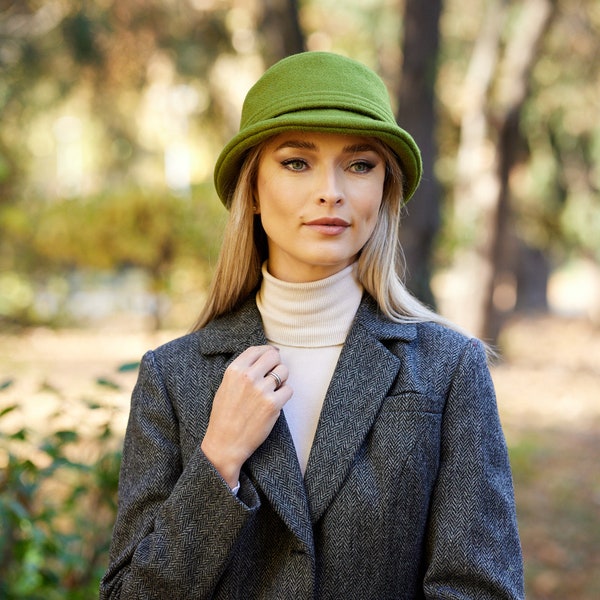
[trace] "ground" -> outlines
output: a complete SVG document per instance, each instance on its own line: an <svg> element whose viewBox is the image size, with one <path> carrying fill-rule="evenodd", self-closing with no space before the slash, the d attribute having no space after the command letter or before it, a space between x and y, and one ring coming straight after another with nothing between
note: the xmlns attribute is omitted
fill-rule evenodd
<svg viewBox="0 0 600 600"><path fill-rule="evenodd" d="M600 328L583 319L540 317L514 320L506 327L501 340L501 357L492 368L500 412L508 443L512 462L519 522L525 559L528 599L533 600L592 600L600 597L600 479L598 475L600 450ZM143 352L181 333L173 331L154 333L124 332L113 327L94 330L59 330L38 329L0 336L0 409L18 401L21 410L3 418L2 428L16 427L18 418L42 432L49 422L62 421L65 426L76 426L81 430L92 427L98 411L90 412L89 404L99 402L108 407L113 416L117 436L121 435L126 421L130 392L135 380L135 370L118 371L119 366L137 361Z"/></svg>

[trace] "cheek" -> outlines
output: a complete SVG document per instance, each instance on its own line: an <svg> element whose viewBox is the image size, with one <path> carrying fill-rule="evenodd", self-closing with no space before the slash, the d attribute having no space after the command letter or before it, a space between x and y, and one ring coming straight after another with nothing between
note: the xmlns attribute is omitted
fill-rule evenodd
<svg viewBox="0 0 600 600"><path fill-rule="evenodd" d="M272 186L269 183L269 179L259 177L257 182L256 191L256 202L262 218L269 217L274 211L276 207L275 205Z"/></svg>
<svg viewBox="0 0 600 600"><path fill-rule="evenodd" d="M288 229L291 221L291 216L286 209L285 203L278 201L278 197L281 197L281 190L278 192L267 185L262 188L262 193L257 193L257 203L259 207L259 217L264 231L269 239L279 238L284 235L284 231Z"/></svg>
<svg viewBox="0 0 600 600"><path fill-rule="evenodd" d="M294 189L286 179L278 176L266 170L262 175L259 171L256 187L256 198L261 210L273 214L284 213L293 198Z"/></svg>
<svg viewBox="0 0 600 600"><path fill-rule="evenodd" d="M362 241L362 245L366 244L372 236L376 228L377 222L377 217L375 216L366 223L363 229Z"/></svg>
<svg viewBox="0 0 600 600"><path fill-rule="evenodd" d="M373 195L375 199L371 200L370 202L366 203L363 210L363 214L365 225L368 228L372 231L375 227L380 213L382 203L382 199L380 194L376 191Z"/></svg>
<svg viewBox="0 0 600 600"><path fill-rule="evenodd" d="M361 230L361 244L364 245L372 236L375 230L380 217L381 201L377 201L370 204L365 210L363 214L363 224Z"/></svg>

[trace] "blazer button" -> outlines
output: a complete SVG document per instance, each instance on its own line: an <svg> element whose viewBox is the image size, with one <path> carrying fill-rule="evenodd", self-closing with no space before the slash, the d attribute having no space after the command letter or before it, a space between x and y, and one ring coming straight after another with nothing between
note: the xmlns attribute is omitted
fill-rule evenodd
<svg viewBox="0 0 600 600"><path fill-rule="evenodd" d="M305 550L301 547L295 547L290 550L290 556L303 556L307 554Z"/></svg>

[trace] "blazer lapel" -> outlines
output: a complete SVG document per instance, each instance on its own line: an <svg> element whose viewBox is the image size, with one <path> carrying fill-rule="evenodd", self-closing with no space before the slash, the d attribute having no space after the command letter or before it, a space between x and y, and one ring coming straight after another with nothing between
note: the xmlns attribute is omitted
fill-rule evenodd
<svg viewBox="0 0 600 600"><path fill-rule="evenodd" d="M282 412L269 436L247 461L243 467L262 491L280 517L288 527L308 548L312 548L312 530L305 488L293 441L286 420ZM225 370L229 363L244 350L250 346L267 344L259 312L252 296L237 313L210 323L203 332L201 345L202 353L210 355L229 355L226 361L218 361L218 372L213 371L212 375L213 383L212 398L221 381Z"/></svg>
<svg viewBox="0 0 600 600"><path fill-rule="evenodd" d="M350 468L355 455L372 425L383 401L396 378L400 367L400 359L386 348L380 340L385 338L402 339L411 339L417 334L414 325L397 325L378 319L373 302L369 299L362 304L343 348L326 396L309 458L304 480L309 502L312 524L318 521L342 484Z"/></svg>
<svg viewBox="0 0 600 600"><path fill-rule="evenodd" d="M313 545L312 529L306 492L294 444L283 411L269 436L247 461L246 466L252 475L256 483L264 493L277 513L290 529L305 545L307 549L312 549Z"/></svg>

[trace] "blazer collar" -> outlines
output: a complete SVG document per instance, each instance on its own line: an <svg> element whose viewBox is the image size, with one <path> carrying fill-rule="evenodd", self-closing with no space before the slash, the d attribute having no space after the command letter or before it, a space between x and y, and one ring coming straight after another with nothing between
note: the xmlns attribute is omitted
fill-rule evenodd
<svg viewBox="0 0 600 600"><path fill-rule="evenodd" d="M262 345L267 343L260 315L253 294L234 311L212 321L198 332L199 336L201 352L207 355L227 353L240 353L248 347L254 345Z"/></svg>
<svg viewBox="0 0 600 600"><path fill-rule="evenodd" d="M211 322L199 332L202 353L207 355L234 352L241 352L250 345L259 345L267 343L259 311L256 306L254 293L236 310ZM365 293L358 310L351 331L359 327L375 339L383 341L387 340L410 341L416 337L416 325L393 323L381 314L376 303L369 295Z"/></svg>

